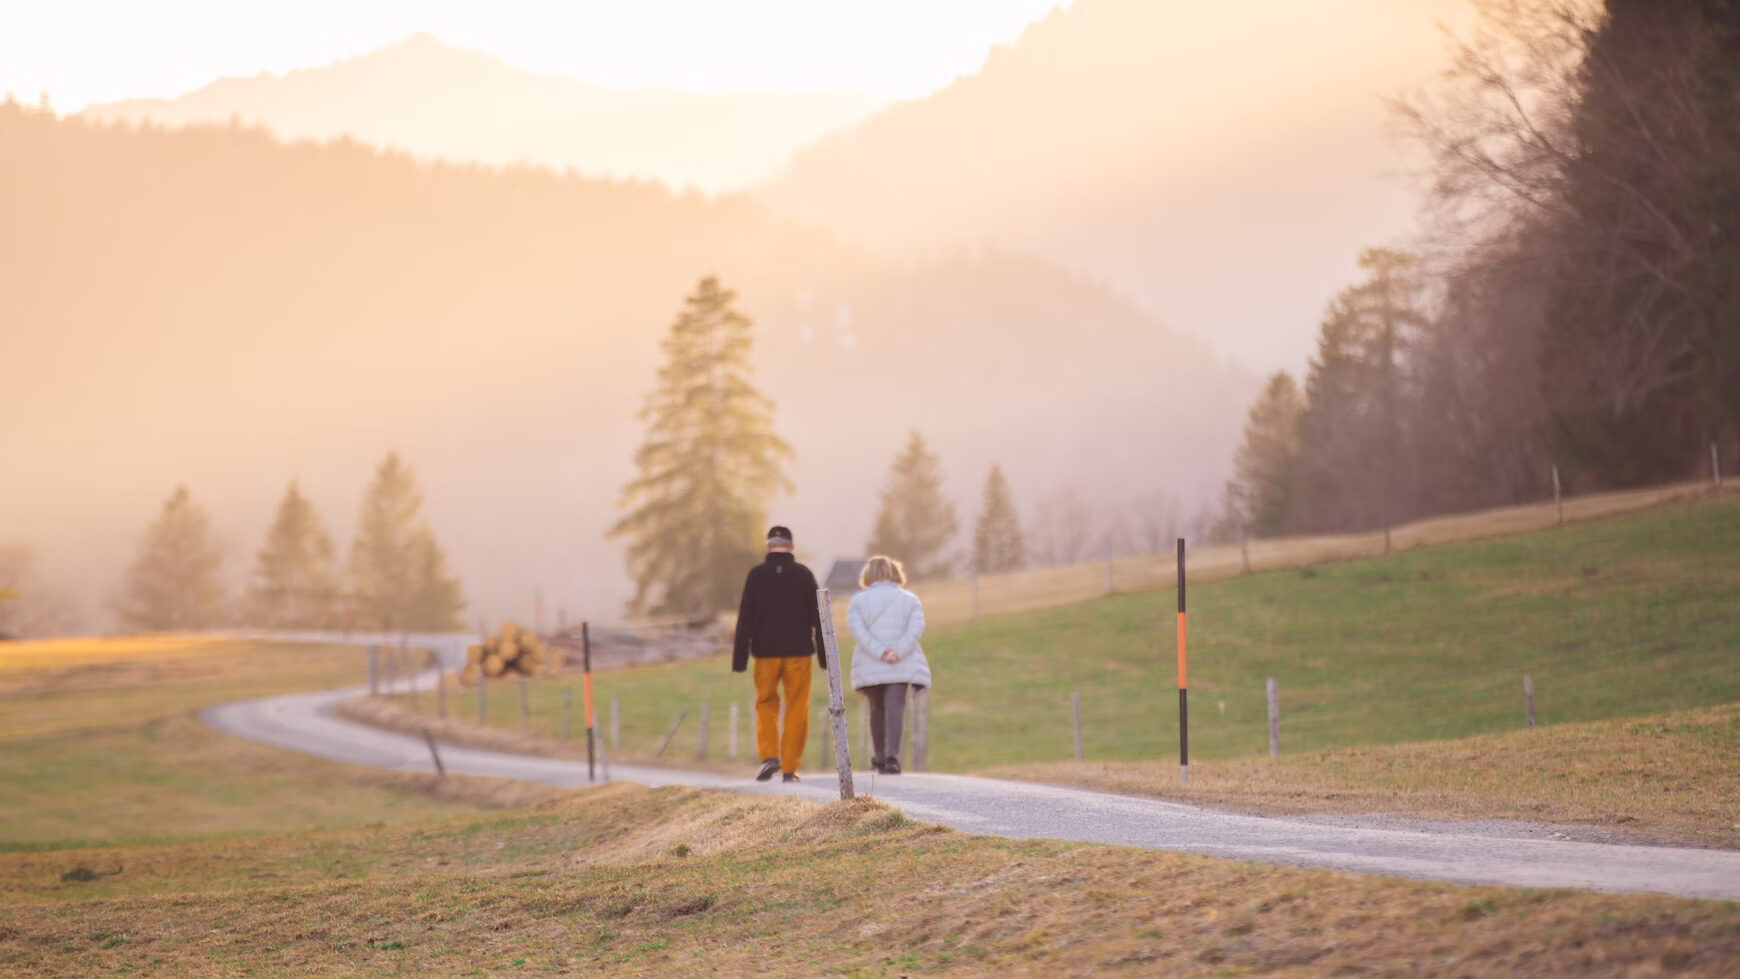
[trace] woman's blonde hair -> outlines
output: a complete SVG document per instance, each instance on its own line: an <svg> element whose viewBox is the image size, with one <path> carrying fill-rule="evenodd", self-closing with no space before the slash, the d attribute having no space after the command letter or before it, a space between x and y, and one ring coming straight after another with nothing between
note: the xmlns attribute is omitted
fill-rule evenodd
<svg viewBox="0 0 1740 979"><path fill-rule="evenodd" d="M872 584L882 581L891 581L898 585L905 585L906 575L900 562L887 556L875 555L867 560L860 573L859 582L861 588L867 588Z"/></svg>

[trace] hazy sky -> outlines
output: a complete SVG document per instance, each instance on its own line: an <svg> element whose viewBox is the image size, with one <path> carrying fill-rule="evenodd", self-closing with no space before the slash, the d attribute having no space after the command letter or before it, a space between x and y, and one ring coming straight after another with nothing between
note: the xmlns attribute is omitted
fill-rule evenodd
<svg viewBox="0 0 1740 979"><path fill-rule="evenodd" d="M260 2L245 0L0 0L0 88L33 103L46 91L57 109L66 113L100 101L181 94L220 77L313 66L360 54L421 30L458 46L479 49L514 64L614 86L654 86L711 91L839 91L898 98L922 96L977 68L992 45L1015 39L1026 24L1069 0L530 0L308 0Z"/></svg>

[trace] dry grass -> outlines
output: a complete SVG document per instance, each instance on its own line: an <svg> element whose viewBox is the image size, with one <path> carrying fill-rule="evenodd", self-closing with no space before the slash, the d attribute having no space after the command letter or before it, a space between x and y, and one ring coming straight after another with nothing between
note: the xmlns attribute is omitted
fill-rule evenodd
<svg viewBox="0 0 1740 979"><path fill-rule="evenodd" d="M205 639L151 639L70 643L21 643L2 646L10 666L0 683L0 849L78 845L198 835L272 832L469 813L547 797L545 788L491 780L449 779L358 769L226 737L197 722L192 712L212 703L358 682L364 660L361 650Z"/></svg>
<svg viewBox="0 0 1740 979"><path fill-rule="evenodd" d="M104 851L94 863L88 853L0 854L0 971L49 977L123 971L190 976L468 974L878 976L949 975L1442 975L1723 976L1740 967L1740 905L1657 897L1460 887L1088 845L979 838L914 824L872 801L835 805L617 785L593 790L525 812L444 823ZM61 879L79 865L103 876L81 883Z"/></svg>
<svg viewBox="0 0 1740 979"><path fill-rule="evenodd" d="M1280 758L1253 758L1192 764L1189 787L1179 786L1176 763L1048 764L994 768L982 774L1083 787L1270 814L1381 812L1443 820L1504 819L1597 827L1625 836L1740 849L1740 704L1435 742L1356 748Z"/></svg>

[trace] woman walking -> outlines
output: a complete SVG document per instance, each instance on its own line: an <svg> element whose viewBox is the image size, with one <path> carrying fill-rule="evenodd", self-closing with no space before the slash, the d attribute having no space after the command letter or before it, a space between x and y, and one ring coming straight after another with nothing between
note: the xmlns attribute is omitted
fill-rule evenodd
<svg viewBox="0 0 1740 979"><path fill-rule="evenodd" d="M924 627L924 615L919 598L903 587L907 578L898 560L880 555L869 558L860 574L861 591L850 601L846 625L856 644L851 661L851 685L866 697L873 745L872 769L881 774L900 774L899 760L907 694L910 687L925 688L931 684L930 669L918 642Z"/></svg>

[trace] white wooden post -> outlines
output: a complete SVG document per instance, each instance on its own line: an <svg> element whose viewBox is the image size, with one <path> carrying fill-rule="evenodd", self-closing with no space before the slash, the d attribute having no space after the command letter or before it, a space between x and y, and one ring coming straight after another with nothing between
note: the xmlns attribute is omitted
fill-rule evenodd
<svg viewBox="0 0 1740 979"><path fill-rule="evenodd" d="M829 590L821 587L817 593L818 610L821 622L823 643L828 668L830 729L833 735L835 760L840 782L840 796L842 800L854 798L853 777L846 726L841 680L841 672Z"/></svg>
<svg viewBox="0 0 1740 979"><path fill-rule="evenodd" d="M1532 729L1535 725L1535 717L1532 680L1531 676L1525 674L1524 681L1525 705L1525 713L1526 727Z"/></svg>
<svg viewBox="0 0 1740 979"><path fill-rule="evenodd" d="M738 757L739 709L737 703L733 703L729 706L728 715L729 732L728 737L728 757L734 760Z"/></svg>
<svg viewBox="0 0 1740 979"><path fill-rule="evenodd" d="M1081 703L1079 690L1071 693L1073 716L1074 742L1074 760L1081 763L1084 759L1083 742L1083 730L1081 710Z"/></svg>
<svg viewBox="0 0 1740 979"><path fill-rule="evenodd" d="M1277 684L1275 678L1268 678L1266 684L1269 733L1269 753L1272 758L1278 756L1279 748L1279 716Z"/></svg>
<svg viewBox="0 0 1740 979"><path fill-rule="evenodd" d="M1563 524L1563 519L1562 499L1560 473L1556 463L1552 468L1552 478L1556 523Z"/></svg>

